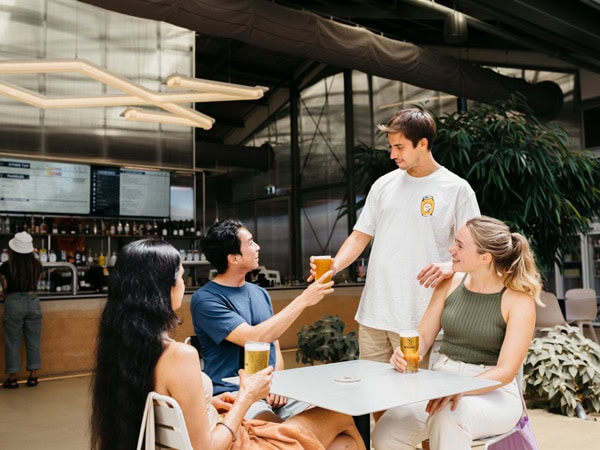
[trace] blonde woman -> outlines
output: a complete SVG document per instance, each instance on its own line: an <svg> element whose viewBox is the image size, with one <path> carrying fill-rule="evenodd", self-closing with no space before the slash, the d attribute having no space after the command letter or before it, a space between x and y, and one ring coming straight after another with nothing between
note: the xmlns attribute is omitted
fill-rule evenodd
<svg viewBox="0 0 600 450"><path fill-rule="evenodd" d="M535 322L535 303L539 301L541 282L528 241L520 233L512 233L507 225L496 219L488 217L470 219L459 231L454 244L450 249L455 275L441 283L435 290L430 303L419 326L420 342L419 355L425 355L440 330L445 330L439 357L432 369L499 381L499 385L462 394L444 397L387 411L376 425L373 434L374 448L414 449L422 440L429 439L431 450L470 450L472 440L509 431L519 421L522 411L519 387L515 378L524 360L533 334ZM396 348L390 362L399 371L405 371L406 362L400 349Z"/></svg>

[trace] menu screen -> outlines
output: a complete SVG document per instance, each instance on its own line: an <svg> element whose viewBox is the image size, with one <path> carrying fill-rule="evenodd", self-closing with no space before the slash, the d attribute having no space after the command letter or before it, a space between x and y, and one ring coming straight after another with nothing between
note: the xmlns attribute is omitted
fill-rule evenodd
<svg viewBox="0 0 600 450"><path fill-rule="evenodd" d="M0 211L13 212L37 213L72 214L90 214L90 166L77 164L42 161L23 160L10 158L0 158Z"/></svg>
<svg viewBox="0 0 600 450"><path fill-rule="evenodd" d="M165 218L169 217L170 207L170 173L161 171L129 169L114 167L92 166L91 209L91 214L98 216L152 217Z"/></svg>
<svg viewBox="0 0 600 450"><path fill-rule="evenodd" d="M121 216L162 217L164 218L169 217L170 209L170 177L168 172L141 170L121 169L120 175L119 196L119 210Z"/></svg>
<svg viewBox="0 0 600 450"><path fill-rule="evenodd" d="M92 167L91 208L91 214L97 216L119 216L119 193L120 169L116 167Z"/></svg>

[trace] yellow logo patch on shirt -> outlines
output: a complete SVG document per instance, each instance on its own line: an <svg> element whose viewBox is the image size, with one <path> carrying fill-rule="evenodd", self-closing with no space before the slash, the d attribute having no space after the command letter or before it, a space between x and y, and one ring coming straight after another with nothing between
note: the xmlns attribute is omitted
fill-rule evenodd
<svg viewBox="0 0 600 450"><path fill-rule="evenodd" d="M421 215L424 217L430 216L433 214L435 207L435 202L433 196L424 196L422 199L420 208L421 212Z"/></svg>

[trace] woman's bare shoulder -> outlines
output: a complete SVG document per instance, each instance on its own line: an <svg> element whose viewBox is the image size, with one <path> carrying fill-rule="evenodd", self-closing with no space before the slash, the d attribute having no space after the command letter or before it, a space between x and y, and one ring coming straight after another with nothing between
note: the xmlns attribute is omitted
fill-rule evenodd
<svg viewBox="0 0 600 450"><path fill-rule="evenodd" d="M190 345L173 341L168 343L158 361L155 370L155 383L157 392L164 393L171 395L175 386L180 383L189 384L192 382L200 382L200 376L201 369L199 357L195 348Z"/></svg>
<svg viewBox="0 0 600 450"><path fill-rule="evenodd" d="M194 360L199 358L197 350L191 345L186 344L180 342L172 341L168 343L163 354L164 357L176 359L181 359L185 361L190 360Z"/></svg>

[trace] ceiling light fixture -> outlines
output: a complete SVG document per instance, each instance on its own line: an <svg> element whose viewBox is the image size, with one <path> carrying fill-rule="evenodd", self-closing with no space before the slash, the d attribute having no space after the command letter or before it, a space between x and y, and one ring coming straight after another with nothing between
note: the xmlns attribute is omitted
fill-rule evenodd
<svg viewBox="0 0 600 450"><path fill-rule="evenodd" d="M188 89L184 92L166 93L156 92L151 90L82 59L65 60L0 61L0 74L77 73L122 91L125 95L87 96L69 96L49 97L13 84L0 81L0 94L41 109L54 109L151 105L168 112L162 113L140 108L128 108L120 115L129 120L181 125L210 129L216 120L186 106L179 105L183 103L252 100L261 98L268 88L257 86L252 87L187 77L180 75L171 75L164 83L171 89Z"/></svg>
<svg viewBox="0 0 600 450"><path fill-rule="evenodd" d="M464 15L458 11L454 10L447 15L444 24L444 38L447 43L454 44L462 43L466 41L468 37L467 21Z"/></svg>
<svg viewBox="0 0 600 450"><path fill-rule="evenodd" d="M173 114L157 112L144 109L130 107L121 112L121 117L124 117L126 120L177 125L195 127L199 127L207 130L211 128L215 121L213 118L207 116L195 118L193 121L187 118L178 116Z"/></svg>

